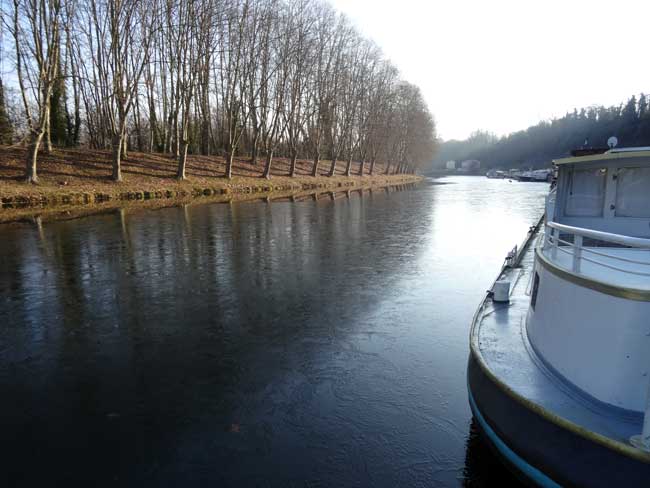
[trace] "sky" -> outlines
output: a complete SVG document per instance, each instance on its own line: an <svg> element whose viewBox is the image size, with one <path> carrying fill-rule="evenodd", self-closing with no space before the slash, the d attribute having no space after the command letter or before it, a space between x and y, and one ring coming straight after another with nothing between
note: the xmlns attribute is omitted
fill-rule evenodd
<svg viewBox="0 0 650 488"><path fill-rule="evenodd" d="M560 116L573 109L595 105L615 105L628 99L631 95L650 92L650 40L646 27L650 12L650 0L585 1L575 0L330 0L334 7L347 15L364 35L374 40L400 70L403 78L419 86L436 120L439 137L445 140L466 138L474 129L487 130L501 136L522 129L541 121Z"/></svg>

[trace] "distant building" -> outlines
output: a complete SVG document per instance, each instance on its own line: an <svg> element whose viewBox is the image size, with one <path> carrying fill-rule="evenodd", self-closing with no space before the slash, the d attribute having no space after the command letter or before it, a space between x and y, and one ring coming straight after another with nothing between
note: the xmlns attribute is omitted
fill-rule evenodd
<svg viewBox="0 0 650 488"><path fill-rule="evenodd" d="M446 162L446 169L449 170L455 170L456 168L456 161L452 160Z"/></svg>
<svg viewBox="0 0 650 488"><path fill-rule="evenodd" d="M471 172L480 170L481 163L477 160L466 160L461 163L461 170L465 172Z"/></svg>

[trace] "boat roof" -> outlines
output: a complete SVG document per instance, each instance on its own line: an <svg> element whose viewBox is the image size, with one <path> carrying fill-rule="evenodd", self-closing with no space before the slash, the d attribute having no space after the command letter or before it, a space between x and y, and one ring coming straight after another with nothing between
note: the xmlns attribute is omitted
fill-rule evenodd
<svg viewBox="0 0 650 488"><path fill-rule="evenodd" d="M650 158L650 147L633 147L631 148L618 148L612 149L604 153L582 156L563 158L552 160L555 165L573 164L606 161L613 161L621 159L638 158Z"/></svg>

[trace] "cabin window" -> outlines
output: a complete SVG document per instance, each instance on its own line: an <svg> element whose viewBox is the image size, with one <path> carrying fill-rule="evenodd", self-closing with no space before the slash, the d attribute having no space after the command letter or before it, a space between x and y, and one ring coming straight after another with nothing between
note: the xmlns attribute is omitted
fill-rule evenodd
<svg viewBox="0 0 650 488"><path fill-rule="evenodd" d="M603 211L607 170L603 168L597 169L588 169L574 170L569 173L569 182L565 210L565 215L572 217L599 217L603 215Z"/></svg>
<svg viewBox="0 0 650 488"><path fill-rule="evenodd" d="M629 217L646 218L650 217L650 168L644 167L628 167L619 169L617 175L617 185L615 213L616 217Z"/></svg>
<svg viewBox="0 0 650 488"><path fill-rule="evenodd" d="M535 271L533 286L531 296L531 307L534 312L536 304L539 285L539 274Z"/></svg>

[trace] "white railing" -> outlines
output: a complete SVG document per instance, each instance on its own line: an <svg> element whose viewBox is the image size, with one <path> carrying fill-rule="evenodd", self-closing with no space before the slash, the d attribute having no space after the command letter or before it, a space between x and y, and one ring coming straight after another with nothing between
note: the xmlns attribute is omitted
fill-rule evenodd
<svg viewBox="0 0 650 488"><path fill-rule="evenodd" d="M650 277L650 261L645 261L606 252L597 246L584 246L584 239L586 238L605 243L629 248L650 250L650 239L632 237L589 229L574 227L549 221L546 226L544 250L550 252L550 259L557 259L557 253L562 252L572 256L572 271L579 274L581 271L583 262L588 262L598 266L622 273L638 276ZM648 267L636 270L620 267L622 263ZM560 238L561 234L572 236L572 241ZM608 259L608 263L598 259L599 257Z"/></svg>

